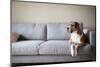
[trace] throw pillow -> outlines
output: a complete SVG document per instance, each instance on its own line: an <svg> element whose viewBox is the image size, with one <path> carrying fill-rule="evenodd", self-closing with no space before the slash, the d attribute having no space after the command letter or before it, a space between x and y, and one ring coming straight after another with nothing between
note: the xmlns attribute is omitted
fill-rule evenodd
<svg viewBox="0 0 100 67"><path fill-rule="evenodd" d="M18 33L14 32L12 32L11 35L11 42L16 42L18 39L20 35Z"/></svg>

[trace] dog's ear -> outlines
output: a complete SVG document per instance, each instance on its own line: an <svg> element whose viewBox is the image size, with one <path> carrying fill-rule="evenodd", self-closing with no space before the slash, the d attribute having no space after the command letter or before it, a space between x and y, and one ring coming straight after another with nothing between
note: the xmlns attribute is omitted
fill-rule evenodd
<svg viewBox="0 0 100 67"><path fill-rule="evenodd" d="M80 26L79 24L81 32L83 32L83 22L80 22Z"/></svg>
<svg viewBox="0 0 100 67"><path fill-rule="evenodd" d="M74 22L75 26L75 28L79 28L79 24L80 25L78 22Z"/></svg>
<svg viewBox="0 0 100 67"><path fill-rule="evenodd" d="M73 32L72 28L70 32L72 33Z"/></svg>

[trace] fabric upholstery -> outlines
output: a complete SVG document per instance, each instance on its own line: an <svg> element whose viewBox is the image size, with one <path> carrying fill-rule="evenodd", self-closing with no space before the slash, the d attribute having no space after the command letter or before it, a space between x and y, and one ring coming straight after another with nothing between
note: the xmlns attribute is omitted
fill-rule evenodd
<svg viewBox="0 0 100 67"><path fill-rule="evenodd" d="M90 58L92 57L88 55L84 55L72 57L73 56L67 55L56 56L46 55L39 55L37 56L12 56L12 60L11 58L12 63L36 63L34 64L39 63L48 63L61 62L72 62L75 61L73 62L82 61L86 61L93 60Z"/></svg>
<svg viewBox="0 0 100 67"><path fill-rule="evenodd" d="M71 38L70 37L70 32L67 31L67 28L68 24L60 23L50 23L52 24L47 24L47 40L63 40Z"/></svg>
<svg viewBox="0 0 100 67"><path fill-rule="evenodd" d="M87 43L86 45L80 48L78 54L81 55L87 55L85 54L90 55L91 55L92 51L91 48L92 48L90 44Z"/></svg>
<svg viewBox="0 0 100 67"><path fill-rule="evenodd" d="M39 40L30 40L28 41L21 41L13 43L12 44L12 55L38 55L39 45L45 41Z"/></svg>
<svg viewBox="0 0 100 67"><path fill-rule="evenodd" d="M48 41L40 45L39 54L52 54L50 55L54 54L52 55L58 55L69 54L70 52L70 45L68 41L58 40L50 40L52 41Z"/></svg>
<svg viewBox="0 0 100 67"><path fill-rule="evenodd" d="M71 55L70 50L70 45L68 41L66 40L50 40L46 42L45 42L40 45L39 54L50 55ZM80 48L78 53L79 55L82 54L90 54L91 52L91 48L90 44L87 44L87 45L81 48Z"/></svg>
<svg viewBox="0 0 100 67"><path fill-rule="evenodd" d="M28 39L41 40L45 40L46 38L46 24L40 24L26 23L13 23L12 26L12 32L16 32L20 34Z"/></svg>
<svg viewBox="0 0 100 67"><path fill-rule="evenodd" d="M90 43L92 46L96 46L96 35L95 31L91 31L89 34L90 36L89 40L90 38Z"/></svg>

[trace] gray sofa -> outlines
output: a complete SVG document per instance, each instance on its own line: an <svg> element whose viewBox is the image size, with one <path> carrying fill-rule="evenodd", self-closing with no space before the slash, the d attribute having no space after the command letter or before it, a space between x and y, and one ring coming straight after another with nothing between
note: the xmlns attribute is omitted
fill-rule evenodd
<svg viewBox="0 0 100 67"><path fill-rule="evenodd" d="M16 32L20 34L21 34L20 39L18 42L15 42L11 44L11 62L14 64L19 64L23 63L21 64L29 63L36 64L49 63L70 62L84 61L95 60L95 44L96 46L95 39L95 32L91 31L88 31L88 33L86 33L87 38L88 36L88 41L90 42L86 43L87 45L81 48L80 49L78 55L79 56L72 57L70 53L70 45L68 41L69 38L71 33L67 32L67 26L70 24L64 23L49 23L47 24L43 23L45 24L39 23L12 23L11 33L12 32Z"/></svg>

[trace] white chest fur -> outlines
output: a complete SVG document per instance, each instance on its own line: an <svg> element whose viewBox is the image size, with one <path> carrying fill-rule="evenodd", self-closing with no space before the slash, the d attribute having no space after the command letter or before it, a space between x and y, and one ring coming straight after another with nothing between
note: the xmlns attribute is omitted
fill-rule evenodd
<svg viewBox="0 0 100 67"><path fill-rule="evenodd" d="M78 32L73 32L71 35L71 42L72 42L76 43L78 44L73 44L73 43L71 45L71 55L73 56L77 56L77 47L79 44L77 43L82 43L81 42L80 40L81 36L78 34L76 33Z"/></svg>
<svg viewBox="0 0 100 67"><path fill-rule="evenodd" d="M74 31L71 35L71 41L75 43L80 43L80 37L81 39L80 35L79 35L75 32Z"/></svg>

